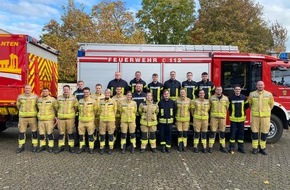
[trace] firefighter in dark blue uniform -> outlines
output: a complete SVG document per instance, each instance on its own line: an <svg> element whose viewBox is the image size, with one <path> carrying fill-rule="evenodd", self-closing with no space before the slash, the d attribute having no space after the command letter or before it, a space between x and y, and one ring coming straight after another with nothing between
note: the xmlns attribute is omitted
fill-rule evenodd
<svg viewBox="0 0 290 190"><path fill-rule="evenodd" d="M111 80L108 84L107 89L110 89L112 93L111 96L115 96L116 94L116 89L117 87L121 87L122 89L122 94L125 95L125 94L129 89L128 83L125 80L121 79L121 74L120 72L116 72L115 75L115 79Z"/></svg>
<svg viewBox="0 0 290 190"><path fill-rule="evenodd" d="M82 80L78 80L80 81L77 81L77 90L74 91L73 94L76 98L79 102L79 100L84 98L84 89L83 91L84 86L84 82ZM75 147L78 147L79 145L79 138L80 138L78 130L78 112L76 113L75 122L75 129L76 127L75 136ZM86 139L86 144L88 144L88 143L87 138ZM87 137L87 133L86 132L86 136Z"/></svg>
<svg viewBox="0 0 290 190"><path fill-rule="evenodd" d="M142 84L138 83L137 83L135 87L135 91L132 95L132 100L136 102L137 104L137 110L139 110L139 107L141 103L145 103L146 101L146 92L145 94L142 90ZM141 130L140 125L140 121L141 117L139 113L137 111L136 116L136 131L139 132Z"/></svg>
<svg viewBox="0 0 290 190"><path fill-rule="evenodd" d="M199 95L197 94L201 89L204 90L205 94L205 99L209 99L214 92L215 87L213 83L211 81L210 82L208 78L208 74L207 72L203 72L202 75L202 80L197 83L196 97L197 96Z"/></svg>
<svg viewBox="0 0 290 190"><path fill-rule="evenodd" d="M156 73L155 72L152 76L152 82L148 84L147 88L149 92L151 92L153 96L153 101L157 103L160 101L161 95L163 88L163 87L162 83L158 82L158 74Z"/></svg>
<svg viewBox="0 0 290 190"><path fill-rule="evenodd" d="M170 152L172 138L171 137L172 129L172 125L174 121L174 118L176 110L175 102L174 101L170 99L169 92L168 90L164 90L163 93L163 98L159 101L158 105L159 109L159 127L160 139L160 143L162 147L161 151L164 153L167 149L167 152Z"/></svg>
<svg viewBox="0 0 290 190"><path fill-rule="evenodd" d="M195 92L197 87L197 83L196 82L192 80L193 75L192 72L187 72L187 80L182 82L182 86L185 90L187 95L187 98L191 98L189 99L194 100L195 98Z"/></svg>
<svg viewBox="0 0 290 190"><path fill-rule="evenodd" d="M175 71L171 71L170 74L170 79L165 82L164 85L164 89L167 89L168 90L170 94L170 98L175 101L179 96L180 88L181 88L181 84L180 82L176 80L176 73Z"/></svg>
<svg viewBox="0 0 290 190"><path fill-rule="evenodd" d="M235 142L237 136L238 146L238 151L242 153L245 153L244 148L244 122L246 119L246 110L249 106L247 99L245 95L241 94L241 86L237 84L237 85L234 86L234 94L229 97L230 104L229 107L229 114L231 123L230 130L230 139L229 152L232 154L235 148Z"/></svg>
<svg viewBox="0 0 290 190"><path fill-rule="evenodd" d="M141 73L140 71L136 71L135 74L135 78L130 81L129 86L130 89L133 94L135 91L135 87L137 83L139 83L143 85L143 92L147 93L145 92L147 92L147 88L146 83L145 81L141 79Z"/></svg>

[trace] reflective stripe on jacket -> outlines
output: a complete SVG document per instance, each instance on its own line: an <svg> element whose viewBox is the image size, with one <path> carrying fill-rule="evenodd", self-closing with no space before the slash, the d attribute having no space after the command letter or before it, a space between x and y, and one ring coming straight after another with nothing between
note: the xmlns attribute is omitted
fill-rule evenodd
<svg viewBox="0 0 290 190"><path fill-rule="evenodd" d="M191 101L190 99L185 97L185 99L179 98L176 100L176 109L177 109L175 118L176 118L177 121L182 121L182 122L186 121L190 121L190 113L191 105Z"/></svg>
<svg viewBox="0 0 290 190"><path fill-rule="evenodd" d="M56 103L57 103L55 98L54 98L50 96L46 96L48 97L43 97L39 98L37 103L38 111L39 109L37 116L39 121L40 120L46 121L53 120L55 117L55 111Z"/></svg>
<svg viewBox="0 0 290 190"><path fill-rule="evenodd" d="M221 97L219 97L215 94L216 95L211 96L210 101L210 117L222 118L226 118L227 112L229 105L229 101L228 97L222 94Z"/></svg>
<svg viewBox="0 0 290 190"><path fill-rule="evenodd" d="M18 96L16 104L18 109L19 109L19 117L36 117L37 115L37 106L38 96L32 93L33 94L28 95L24 93Z"/></svg>
<svg viewBox="0 0 290 190"><path fill-rule="evenodd" d="M271 115L271 111L274 105L274 99L272 93L264 90L260 92L258 91L251 92L249 96L249 104L251 108L251 112L252 116L259 117L270 117Z"/></svg>

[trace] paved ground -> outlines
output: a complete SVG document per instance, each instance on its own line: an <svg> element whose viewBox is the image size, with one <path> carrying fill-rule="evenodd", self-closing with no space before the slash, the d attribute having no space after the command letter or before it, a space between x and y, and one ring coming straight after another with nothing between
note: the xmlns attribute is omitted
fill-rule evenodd
<svg viewBox="0 0 290 190"><path fill-rule="evenodd" d="M20 154L15 153L17 146L17 128L11 128L0 134L0 189L114 189L193 189L227 189L231 190L246 189L290 189L290 182L289 178L290 172L290 131L284 131L283 136L279 142L272 145L268 145L268 156L264 156L260 154L254 155L250 154L251 149L249 141L246 145L247 154L244 155L239 153L229 154L219 153L217 143L213 154L205 154L201 153L195 154L191 150L186 152L179 153L174 146L171 154L159 152L155 154L148 151L143 154L137 152L133 155L127 151L123 156L119 150L115 150L111 156L107 155L100 155L96 153L92 155L85 153L79 155L63 152L57 155L53 153L44 152L42 153L32 153L30 144L26 146L27 150Z"/></svg>

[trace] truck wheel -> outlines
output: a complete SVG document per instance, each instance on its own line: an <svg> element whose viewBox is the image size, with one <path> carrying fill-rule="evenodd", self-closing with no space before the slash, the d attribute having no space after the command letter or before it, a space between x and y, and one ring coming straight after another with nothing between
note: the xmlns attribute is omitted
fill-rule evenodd
<svg viewBox="0 0 290 190"><path fill-rule="evenodd" d="M283 133L283 125L281 120L275 115L271 115L270 126L270 130L268 134L267 142L270 143L274 143L280 140L281 137Z"/></svg>
<svg viewBox="0 0 290 190"><path fill-rule="evenodd" d="M0 122L0 132L4 131L7 127L6 128L6 123L4 122Z"/></svg>

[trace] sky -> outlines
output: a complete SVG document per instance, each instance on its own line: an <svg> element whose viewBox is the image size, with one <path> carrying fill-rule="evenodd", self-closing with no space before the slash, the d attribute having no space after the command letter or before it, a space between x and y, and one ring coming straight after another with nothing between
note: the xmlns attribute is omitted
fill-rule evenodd
<svg viewBox="0 0 290 190"><path fill-rule="evenodd" d="M0 29L13 33L22 34L27 34L38 39L42 32L42 28L52 19L59 21L61 17L62 11L62 6L67 4L67 0L1 0L0 13ZM264 7L264 18L270 25L276 21L278 21L284 27L288 30L287 51L290 51L290 0L277 0L273 1L269 0L254 0L258 3ZM126 6L131 12L136 13L141 7L141 0L124 0ZM91 6L97 4L101 0L75 0L76 4L83 3L85 6L86 10L90 10Z"/></svg>

